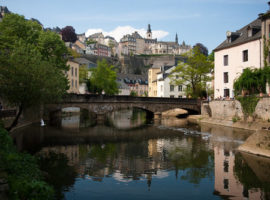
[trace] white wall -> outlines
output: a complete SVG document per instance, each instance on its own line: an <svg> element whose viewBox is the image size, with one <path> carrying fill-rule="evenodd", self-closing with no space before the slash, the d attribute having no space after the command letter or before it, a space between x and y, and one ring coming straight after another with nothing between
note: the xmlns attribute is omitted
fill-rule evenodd
<svg viewBox="0 0 270 200"><path fill-rule="evenodd" d="M240 76L244 69L250 67L255 68L259 68L264 66L260 61L262 54L261 50L260 45L261 40L257 40L253 41L237 46L221 50L215 52L215 72L214 79L215 77L214 85L215 89L214 90L214 97L217 98L221 96L224 97L224 89L230 89L230 97L233 98L234 96L233 89L233 85L234 81ZM244 50L248 50L248 61L243 62L243 55L242 55ZM228 72L229 79L229 83L224 83L224 72ZM228 65L224 66L223 58L224 60L224 55L228 55Z"/></svg>
<svg viewBox="0 0 270 200"><path fill-rule="evenodd" d="M184 86L182 86L182 91L178 91L178 86L175 85L173 91L170 91L170 87L171 83L170 83L171 81L169 77L166 77L164 80L160 81L158 80L163 77L163 74L158 74L157 79L157 97L171 97L173 94L174 98L179 98L179 96L183 96L181 97L184 98L186 97L184 90ZM166 73L170 73L175 67L173 67L166 71Z"/></svg>

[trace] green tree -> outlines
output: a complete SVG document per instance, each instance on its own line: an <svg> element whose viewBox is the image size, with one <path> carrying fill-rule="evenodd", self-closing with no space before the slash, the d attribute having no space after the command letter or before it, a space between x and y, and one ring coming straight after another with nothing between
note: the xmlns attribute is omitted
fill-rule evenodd
<svg viewBox="0 0 270 200"><path fill-rule="evenodd" d="M25 20L24 17L16 14L9 14L4 17L2 22L0 22L0 97L8 102L13 106L18 107L18 112L16 117L11 125L8 129L9 130L16 126L18 120L22 112L26 109L32 106L60 100L62 96L68 88L68 82L63 72L69 68L66 65L66 57L68 52L63 42L58 35L49 31L44 32L39 24L35 22Z"/></svg>
<svg viewBox="0 0 270 200"><path fill-rule="evenodd" d="M179 62L175 69L173 70L172 71L170 77L172 84L177 85L185 85L188 89L188 91L192 97L196 97L201 96L203 95L203 91L205 91L206 86L206 82L211 81L211 75L213 68L214 67L212 62L204 55L203 55L197 47L195 47L189 52L183 55L187 57L186 62Z"/></svg>
<svg viewBox="0 0 270 200"><path fill-rule="evenodd" d="M91 75L90 80L89 80L87 85L90 92L92 92L100 94L103 92L106 94L110 95L117 94L118 92L118 85L116 79L116 73L114 70L114 66L109 64L104 58L102 61L98 61L97 64L97 68L92 69L91 71Z"/></svg>
<svg viewBox="0 0 270 200"><path fill-rule="evenodd" d="M130 96L135 96L133 97L138 96L137 92L133 90L130 92Z"/></svg>
<svg viewBox="0 0 270 200"><path fill-rule="evenodd" d="M81 84L82 83L86 83L88 79L88 73L89 71L86 65L84 64L85 65L81 65L79 71L79 83Z"/></svg>

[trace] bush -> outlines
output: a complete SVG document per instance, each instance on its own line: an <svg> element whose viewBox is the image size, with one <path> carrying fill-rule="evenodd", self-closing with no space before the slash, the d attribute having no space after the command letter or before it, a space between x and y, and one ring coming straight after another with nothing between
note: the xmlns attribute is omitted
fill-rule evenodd
<svg viewBox="0 0 270 200"><path fill-rule="evenodd" d="M16 148L13 144L12 138L10 137L8 132L2 128L0 128L0 165L2 169L8 174L7 179L9 186L9 194L11 199L37 199L42 200L53 199L54 192L51 186L50 186L45 182L43 180L41 171L40 171L35 157L29 154L17 152Z"/></svg>
<svg viewBox="0 0 270 200"><path fill-rule="evenodd" d="M243 112L245 115L246 116L252 116L252 115L254 112L258 102L260 98L255 96L248 96L240 97L240 96L235 98L239 101L240 101L242 108Z"/></svg>

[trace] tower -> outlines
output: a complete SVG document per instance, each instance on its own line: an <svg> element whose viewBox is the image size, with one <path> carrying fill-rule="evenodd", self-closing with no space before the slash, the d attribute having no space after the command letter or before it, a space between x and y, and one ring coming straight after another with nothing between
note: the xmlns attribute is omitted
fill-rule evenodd
<svg viewBox="0 0 270 200"><path fill-rule="evenodd" d="M148 39L152 39L152 35L151 26L152 25L148 24L148 30L147 28L146 38Z"/></svg>
<svg viewBox="0 0 270 200"><path fill-rule="evenodd" d="M175 42L178 46L178 34L176 32Z"/></svg>

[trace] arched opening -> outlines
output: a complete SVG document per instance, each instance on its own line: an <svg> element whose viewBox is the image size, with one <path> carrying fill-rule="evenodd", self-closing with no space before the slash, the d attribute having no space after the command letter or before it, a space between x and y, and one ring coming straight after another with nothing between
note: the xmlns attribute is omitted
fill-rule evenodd
<svg viewBox="0 0 270 200"><path fill-rule="evenodd" d="M50 111L49 121L50 125L60 128L69 129L78 129L80 128L94 126L96 123L96 119L97 117L95 113L91 112L84 108L76 107L63 107L65 108L55 110L51 112Z"/></svg>
<svg viewBox="0 0 270 200"><path fill-rule="evenodd" d="M108 126L110 126L114 127L118 129L132 129L141 127L146 125L147 124L152 123L153 115L154 114L150 111L136 107L132 107L132 108L119 109L112 111L114 112L109 113L106 115L107 119L105 124Z"/></svg>

